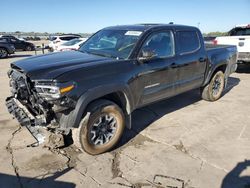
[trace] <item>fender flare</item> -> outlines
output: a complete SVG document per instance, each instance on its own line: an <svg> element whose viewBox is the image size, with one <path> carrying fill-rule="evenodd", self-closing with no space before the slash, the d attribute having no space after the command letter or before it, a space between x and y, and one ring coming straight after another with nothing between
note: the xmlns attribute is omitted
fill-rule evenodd
<svg viewBox="0 0 250 188"><path fill-rule="evenodd" d="M226 66L226 70L228 68L228 64L224 62L223 63L215 64L213 64L210 68L208 72L205 80L203 86L207 86L205 85L208 84L214 74L216 70L217 69L222 66Z"/></svg>
<svg viewBox="0 0 250 188"><path fill-rule="evenodd" d="M89 103L111 93L121 92L123 93L126 100L126 107L124 108L125 112L124 112L126 120L126 124L127 128L131 129L131 114L133 107L133 101L131 101L132 98L128 86L126 86L119 84L113 84L109 85L105 85L96 87L86 91L86 92L82 94L78 100L74 110L73 110L67 114L62 114L62 115L59 121L60 127L61 128L78 128L81 120L82 119L87 107Z"/></svg>

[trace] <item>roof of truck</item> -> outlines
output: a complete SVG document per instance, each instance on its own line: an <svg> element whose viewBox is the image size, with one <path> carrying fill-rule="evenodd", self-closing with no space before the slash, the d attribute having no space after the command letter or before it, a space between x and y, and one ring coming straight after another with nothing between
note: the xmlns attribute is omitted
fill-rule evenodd
<svg viewBox="0 0 250 188"><path fill-rule="evenodd" d="M104 28L107 29L112 29L116 30L114 29L121 30L128 30L145 31L150 29L159 28L172 28L179 29L177 28L182 29L197 29L196 27L183 25L171 24L158 24L146 23L144 24L127 25L120 25L108 27Z"/></svg>

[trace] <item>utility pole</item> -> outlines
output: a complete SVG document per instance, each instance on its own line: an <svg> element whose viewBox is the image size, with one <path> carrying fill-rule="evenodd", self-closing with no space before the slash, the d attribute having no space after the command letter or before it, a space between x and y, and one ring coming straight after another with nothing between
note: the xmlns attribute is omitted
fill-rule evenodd
<svg viewBox="0 0 250 188"><path fill-rule="evenodd" d="M198 28L200 28L200 22L197 23Z"/></svg>

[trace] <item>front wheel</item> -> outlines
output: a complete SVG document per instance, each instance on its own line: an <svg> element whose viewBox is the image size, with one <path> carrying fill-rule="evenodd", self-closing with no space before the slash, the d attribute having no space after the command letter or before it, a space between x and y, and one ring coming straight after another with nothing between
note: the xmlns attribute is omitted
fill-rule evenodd
<svg viewBox="0 0 250 188"><path fill-rule="evenodd" d="M223 72L221 71L217 71L219 72L216 72L210 81L205 87L201 88L201 94L203 99L209 101L214 101L218 100L221 96L223 92L225 84L225 77Z"/></svg>
<svg viewBox="0 0 250 188"><path fill-rule="evenodd" d="M84 123L84 121L81 122L79 128L73 131L73 139L76 146L81 147L85 151L90 154L95 155L103 153L113 148L118 142L122 135L125 125L125 121L123 112L119 106L112 102L107 100L98 100L90 105L87 110L90 114L87 124Z"/></svg>

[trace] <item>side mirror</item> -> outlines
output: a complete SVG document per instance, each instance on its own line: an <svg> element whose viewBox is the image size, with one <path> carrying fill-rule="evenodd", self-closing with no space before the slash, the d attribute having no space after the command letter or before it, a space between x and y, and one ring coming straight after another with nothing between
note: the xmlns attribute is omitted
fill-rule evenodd
<svg viewBox="0 0 250 188"><path fill-rule="evenodd" d="M155 52L149 49L142 49L139 57L138 58L138 62L143 63L152 59L156 57L156 56Z"/></svg>

